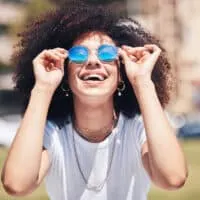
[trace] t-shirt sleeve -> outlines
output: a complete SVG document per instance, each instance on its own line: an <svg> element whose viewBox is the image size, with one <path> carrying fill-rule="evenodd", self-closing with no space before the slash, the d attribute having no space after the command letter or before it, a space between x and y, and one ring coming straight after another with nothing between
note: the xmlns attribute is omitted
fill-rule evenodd
<svg viewBox="0 0 200 200"><path fill-rule="evenodd" d="M145 143L147 139L146 135L146 131L144 125L142 116L138 116L137 125L137 137L140 148L141 148L144 143Z"/></svg>
<svg viewBox="0 0 200 200"><path fill-rule="evenodd" d="M44 132L43 143L43 147L46 149L50 149L51 145L52 147L53 139L53 133L55 132L56 128L54 124L52 122L48 121L47 121Z"/></svg>
<svg viewBox="0 0 200 200"><path fill-rule="evenodd" d="M143 129L140 135L139 140L139 144L141 148L142 146L146 141L147 140L146 136L146 132L143 126Z"/></svg>
<svg viewBox="0 0 200 200"><path fill-rule="evenodd" d="M137 135L139 146L142 147L142 146L146 141L147 139L146 135L146 131L144 125L143 119L141 115L139 115L137 119ZM170 117L170 116L167 111L163 112L165 113L166 117L169 122L170 126L174 127L173 128L175 127L171 118Z"/></svg>

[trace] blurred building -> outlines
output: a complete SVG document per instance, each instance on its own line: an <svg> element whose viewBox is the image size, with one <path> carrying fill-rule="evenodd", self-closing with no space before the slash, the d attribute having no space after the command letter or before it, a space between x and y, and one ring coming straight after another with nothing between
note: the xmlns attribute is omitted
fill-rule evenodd
<svg viewBox="0 0 200 200"><path fill-rule="evenodd" d="M22 8L19 3L12 3L8 1L5 2L7 3L0 2L0 45L0 51L4 53L2 54L0 54L0 60L4 63L8 64L9 62L10 56L12 51L12 47L14 42L13 37L8 34L9 32L9 26L12 24L19 24L22 20L24 16L22 10Z"/></svg>
<svg viewBox="0 0 200 200"><path fill-rule="evenodd" d="M22 20L24 16L22 6L21 6L24 1L10 0L6 0L8 1L0 1L0 53L1 51L0 57L0 61L1 65L8 66L10 65L10 58L13 50L13 46L15 42L14 38L10 33L10 25L13 24L19 24ZM0 89L11 89L13 86L11 77L12 75L8 72L12 70L8 70L8 71L4 69L4 73L2 74L1 72L0 77Z"/></svg>
<svg viewBox="0 0 200 200"><path fill-rule="evenodd" d="M164 46L167 50L177 79L177 85L176 92L174 95L173 104L170 105L170 109L177 114L179 113L200 112L200 65L199 46L200 24L199 26L200 17L199 13L200 7L200 0L167 0L169 1L161 0L127 0L127 9L130 16L138 18L138 19L142 24L159 37Z"/></svg>

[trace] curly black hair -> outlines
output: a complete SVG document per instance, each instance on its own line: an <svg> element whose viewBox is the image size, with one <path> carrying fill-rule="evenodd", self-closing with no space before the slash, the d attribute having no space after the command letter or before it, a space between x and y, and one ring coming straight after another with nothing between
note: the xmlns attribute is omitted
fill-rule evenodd
<svg viewBox="0 0 200 200"><path fill-rule="evenodd" d="M13 79L15 83L15 89L19 90L23 94L24 104L23 113L25 111L29 101L31 91L35 82L32 61L39 53L45 49L50 49L58 47L68 49L72 46L74 41L82 34L95 31L103 33L111 37L117 46L128 45L135 47L147 44L156 44L163 50L156 64L152 73L152 79L154 83L158 97L163 107L167 104L170 98L170 92L173 85L171 67L167 58L165 49L160 44L160 42L147 31L136 21L125 16L120 16L115 12L105 8L104 6L96 6L79 2L79 3L71 2L61 8L49 12L38 19L23 32L19 35L21 39L16 48L13 54L13 61L16 66L16 70ZM67 115L72 114L73 110L73 96L66 97L61 88L61 84L67 79L67 70L65 70L64 78L58 87L52 99L47 118L54 121L54 122L62 124ZM121 97L114 95L114 104L117 111L121 111L128 117L133 117L136 113L140 114L140 109L135 95L131 85L126 75L123 64L121 63L120 70L121 76L125 83L126 88ZM68 60L65 61L65 69L68 64Z"/></svg>

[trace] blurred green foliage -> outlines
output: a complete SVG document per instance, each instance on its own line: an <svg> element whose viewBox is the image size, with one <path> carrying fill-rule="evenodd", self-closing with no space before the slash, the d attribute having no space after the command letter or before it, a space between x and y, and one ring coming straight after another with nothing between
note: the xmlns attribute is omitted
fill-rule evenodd
<svg viewBox="0 0 200 200"><path fill-rule="evenodd" d="M5 24L0 24L0 35L5 34L3 33L8 32L8 30L9 26Z"/></svg>
<svg viewBox="0 0 200 200"><path fill-rule="evenodd" d="M30 23L36 18L40 16L42 14L50 10L55 8L55 4L52 2L48 0L32 0L28 2L23 4L16 4L18 11L24 13L24 17L23 19L12 24L6 24L0 25L0 34L3 35L8 35L13 38L17 40L17 33L18 33L22 32L26 25ZM12 69L11 66L0 61L0 73L6 73L13 70ZM19 3L24 1L8 1L14 3ZM9 2L6 0L7 4Z"/></svg>
<svg viewBox="0 0 200 200"><path fill-rule="evenodd" d="M24 28L25 28L27 24L29 24L37 18L42 14L44 14L48 11L55 8L55 4L48 0L31 0L30 2L22 5L21 6L20 12L24 12L24 18L19 23L15 23L10 25L9 33L14 37L18 36L17 35L17 33L22 32Z"/></svg>
<svg viewBox="0 0 200 200"><path fill-rule="evenodd" d="M3 63L0 59L0 74L4 73L11 72L13 71L12 67L10 65Z"/></svg>
<svg viewBox="0 0 200 200"><path fill-rule="evenodd" d="M55 4L54 4L48 0L32 0L31 2L26 5L25 10L26 14L25 19L26 22L30 22L36 18L40 15L43 14L48 11L54 8L55 8Z"/></svg>

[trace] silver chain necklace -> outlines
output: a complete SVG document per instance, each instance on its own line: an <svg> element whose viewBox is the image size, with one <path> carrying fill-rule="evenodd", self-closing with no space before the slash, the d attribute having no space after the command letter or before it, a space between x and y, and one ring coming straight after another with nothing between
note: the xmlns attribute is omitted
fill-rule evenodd
<svg viewBox="0 0 200 200"><path fill-rule="evenodd" d="M107 171L105 179L98 185L93 185L89 184L87 179L84 174L81 168L80 163L78 157L75 141L75 133L73 130L73 142L75 157L78 167L80 173L83 179L88 190L91 190L97 192L101 191L103 187L109 176L109 175L111 168L114 155L116 143L116 135L113 136L115 137L113 141L114 143L113 145L111 157Z"/></svg>
<svg viewBox="0 0 200 200"><path fill-rule="evenodd" d="M89 139L88 137L87 139L87 134L91 135L92 134L96 134L94 135L101 133L99 134L106 133L106 137L105 135L104 140L111 132L115 126L116 124L117 118L117 116L114 110L113 113L112 122L108 125L105 126L99 130L95 132L90 130L87 128L83 128L80 129L76 123L76 120L72 120L74 121L74 128L79 135L85 139L93 142L96 142L96 138L99 136L94 136L94 137ZM82 132L81 130L82 129ZM85 134L86 133L86 136Z"/></svg>

